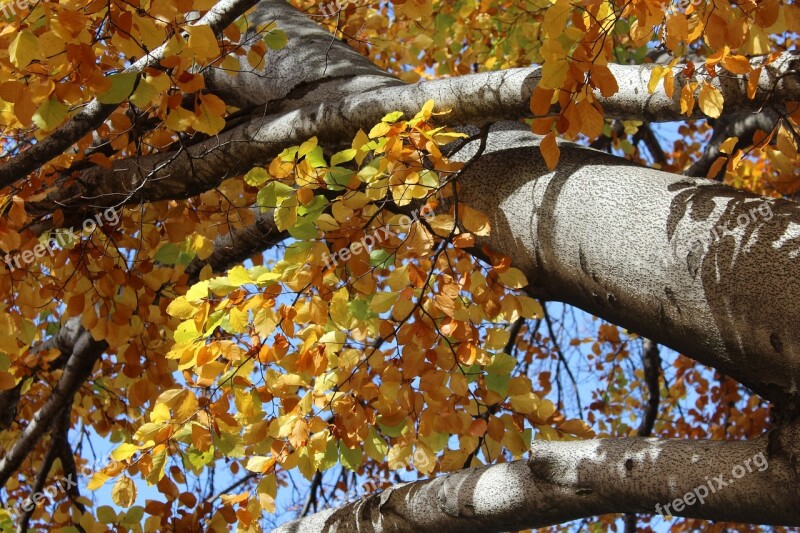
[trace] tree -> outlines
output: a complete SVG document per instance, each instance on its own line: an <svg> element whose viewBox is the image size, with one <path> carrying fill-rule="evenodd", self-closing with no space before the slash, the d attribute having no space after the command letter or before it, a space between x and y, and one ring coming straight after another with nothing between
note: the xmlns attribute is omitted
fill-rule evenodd
<svg viewBox="0 0 800 533"><path fill-rule="evenodd" d="M706 521L798 526L800 429L797 411L800 211L792 198L797 190L800 8L778 0L661 5L655 2L499 2L407 0L386 4L180 0L169 2L15 2L3 10L0 98L3 143L0 245L5 255L0 316L0 398L4 527L145 530L259 529L299 474L310 481L301 516L278 531L501 531L551 526L591 517L610 527L621 512L630 531L657 515L685 517L675 528L691 529ZM313 514L322 497L346 493L353 478L379 480L390 470L414 470L424 479L399 485L372 484L369 497ZM603 319L590 339L576 321L558 320L548 302L562 302ZM607 385L584 410L580 400L579 368ZM107 462L88 468L93 437L119 443ZM94 508L85 494L109 481L115 505ZM667 149L654 123L680 123L679 138ZM137 485L154 484L164 500L137 505ZM215 489L215 468L229 470L231 486ZM323 474L341 469L343 482L325 487Z"/></svg>

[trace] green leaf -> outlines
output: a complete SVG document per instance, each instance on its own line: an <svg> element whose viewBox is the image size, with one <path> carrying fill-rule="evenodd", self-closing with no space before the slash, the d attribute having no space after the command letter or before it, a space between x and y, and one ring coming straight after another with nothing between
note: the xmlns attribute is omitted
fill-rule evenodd
<svg viewBox="0 0 800 533"><path fill-rule="evenodd" d="M337 464L339 459L339 454L337 448L336 442L334 439L330 439L327 443L324 453L319 453L315 454L315 460L318 470L322 472L328 470Z"/></svg>
<svg viewBox="0 0 800 533"><path fill-rule="evenodd" d="M363 299L357 298L348 304L348 307L352 316L359 320L367 320L375 316L374 314L370 312L369 306L369 302Z"/></svg>
<svg viewBox="0 0 800 533"><path fill-rule="evenodd" d="M117 514L111 506L104 505L97 508L96 513L97 518L100 522L105 524L109 524L117 520Z"/></svg>
<svg viewBox="0 0 800 533"><path fill-rule="evenodd" d="M265 168L259 167L254 167L244 175L244 181L248 184L252 186L259 186L271 178Z"/></svg>
<svg viewBox="0 0 800 533"><path fill-rule="evenodd" d="M278 207L295 192L294 188L279 181L271 181L259 191L257 195L257 203L263 210L274 209Z"/></svg>
<svg viewBox="0 0 800 533"><path fill-rule="evenodd" d="M302 205L298 206L298 214L311 221L315 221L330 203L326 198L320 195L316 195L307 205Z"/></svg>
<svg viewBox="0 0 800 533"><path fill-rule="evenodd" d="M486 366L486 371L488 374L499 375L510 375L517 363L517 360L511 356L505 353L498 353L493 356L490 364Z"/></svg>
<svg viewBox="0 0 800 533"><path fill-rule="evenodd" d="M311 164L312 168L319 168L327 166L324 156L322 148L320 146L316 146L316 147L307 154L306 153L305 159Z"/></svg>
<svg viewBox="0 0 800 533"><path fill-rule="evenodd" d="M390 437L399 437L402 433L406 426L406 420L404 420L398 424L394 426L387 426L379 422L379 426L381 429L382 433Z"/></svg>
<svg viewBox="0 0 800 533"><path fill-rule="evenodd" d="M363 451L361 448L351 449L344 445L340 445L339 449L341 462L344 467L354 471L358 470L363 460Z"/></svg>
<svg viewBox="0 0 800 533"><path fill-rule="evenodd" d="M507 396L509 387L510 377L509 375L494 375L490 374L485 376L485 382L487 388L503 397Z"/></svg>
<svg viewBox="0 0 800 533"><path fill-rule="evenodd" d="M356 150L351 148L339 152L333 155L330 162L331 166L335 166L341 163L348 162L354 158L356 154Z"/></svg>
<svg viewBox="0 0 800 533"><path fill-rule="evenodd" d="M186 463L188 462L193 472L197 474L207 465L213 461L215 453L215 447L211 446L208 450L202 452L192 447L188 449L185 455L182 455L184 466L187 467Z"/></svg>
<svg viewBox="0 0 800 533"><path fill-rule="evenodd" d="M60 125L67 117L69 107L61 102L56 98L50 98L41 105L33 115L33 120L36 125L43 130L49 131L54 129Z"/></svg>
<svg viewBox="0 0 800 533"><path fill-rule="evenodd" d="M128 510L124 516L121 520L121 523L132 525L140 525L144 514L144 508L141 506L134 506Z"/></svg>
<svg viewBox="0 0 800 533"><path fill-rule="evenodd" d="M371 266L376 267L380 267L385 268L391 266L393 263L392 257L395 256L384 249L378 248L370 251L370 262Z"/></svg>
<svg viewBox="0 0 800 533"><path fill-rule="evenodd" d="M374 427L369 427L367 440L366 438L364 442L364 450L369 457L378 462L383 462L388 452L388 445L378 434Z"/></svg>
<svg viewBox="0 0 800 533"><path fill-rule="evenodd" d="M139 74L135 72L123 72L107 76L111 83L111 87L105 92L97 96L97 100L101 103L106 104L117 104L122 102L128 98L133 92Z"/></svg>
<svg viewBox="0 0 800 533"><path fill-rule="evenodd" d="M303 217L293 226L288 229L290 236L297 240L305 241L317 239L318 233L316 226L310 221L304 217Z"/></svg>
<svg viewBox="0 0 800 533"><path fill-rule="evenodd" d="M341 167L332 167L325 175L324 180L331 190L341 190L348 185L354 173L352 170Z"/></svg>
<svg viewBox="0 0 800 533"><path fill-rule="evenodd" d="M275 50L279 50L285 47L288 41L286 33L282 30L278 29L274 29L274 30L267 32L264 37L264 41L270 49Z"/></svg>
<svg viewBox="0 0 800 533"><path fill-rule="evenodd" d="M166 243L159 248L154 257L155 262L165 265L174 265L178 262L179 256L181 251L179 247L171 243Z"/></svg>

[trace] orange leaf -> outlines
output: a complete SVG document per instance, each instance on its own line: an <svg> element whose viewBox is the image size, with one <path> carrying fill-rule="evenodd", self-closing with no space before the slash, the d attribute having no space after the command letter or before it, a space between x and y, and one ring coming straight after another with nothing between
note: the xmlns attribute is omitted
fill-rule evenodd
<svg viewBox="0 0 800 533"><path fill-rule="evenodd" d="M530 102L530 109L534 116L543 116L548 114L550 109L554 90L541 87L537 85L532 94Z"/></svg>
<svg viewBox="0 0 800 533"><path fill-rule="evenodd" d="M542 140L540 146L540 150L549 169L554 170L560 157L560 150L557 144L554 132L549 132Z"/></svg>

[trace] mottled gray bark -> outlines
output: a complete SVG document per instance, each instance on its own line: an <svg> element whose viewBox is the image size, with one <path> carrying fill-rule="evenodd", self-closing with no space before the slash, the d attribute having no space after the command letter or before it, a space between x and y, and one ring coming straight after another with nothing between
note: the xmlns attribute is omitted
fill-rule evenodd
<svg viewBox="0 0 800 533"><path fill-rule="evenodd" d="M775 403L784 404L797 395L800 376L800 340L795 331L800 319L800 267L800 205L794 202L767 199L702 179L688 178L635 165L610 155L568 143L561 144L561 159L555 172L549 172L536 146L538 137L510 126L493 130L483 156L471 166L463 180L461 200L490 214L493 231L486 243L511 257L514 264L526 273L534 292L546 298L562 301L623 326L726 373ZM469 158L469 147L457 156Z"/></svg>
<svg viewBox="0 0 800 533"><path fill-rule="evenodd" d="M79 180L68 186L56 188L44 200L28 203L29 211L36 215L51 212L59 206L67 212L84 208L190 197L217 186L226 178L246 172L255 165L264 164L286 147L300 143L315 135L323 142L341 142L352 137L359 128L368 129L389 112L399 110L412 117L428 99L434 99L439 110L449 109L453 112L439 119L451 125L469 124L478 126L500 120L521 118L529 114L529 100L541 74L537 69L515 69L398 86L384 87L390 82L379 76L369 76L381 88L357 93L329 102L322 100L293 111L253 118L244 124L205 141L179 151L116 161L112 168L94 167L84 172ZM611 65L621 91L609 98L599 97L607 116L627 119L658 120L677 120L681 118L679 100L681 77L677 75L675 95L668 99L662 88L651 96L646 89L651 75L649 66ZM729 107L756 109L769 99L782 98L800 100L800 75L796 68L800 62L800 53L786 52L768 68L762 70L760 92L755 100L748 100L745 91L746 82L742 76L720 77L713 80L722 92ZM354 89L361 91L366 86L356 83ZM354 68L364 68L359 62ZM336 84L327 87L320 96Z"/></svg>
<svg viewBox="0 0 800 533"><path fill-rule="evenodd" d="M464 470L429 480L397 485L376 495L285 524L275 529L274 533L379 533L412 531L422 533L502 532L547 526L608 513L662 514L667 519L678 516L737 522L800 526L800 492L785 489L796 485L798 478L794 456L786 448L798 449L798 428L794 424L751 441L699 441L644 438L605 439L581 441L534 441L528 460Z"/></svg>

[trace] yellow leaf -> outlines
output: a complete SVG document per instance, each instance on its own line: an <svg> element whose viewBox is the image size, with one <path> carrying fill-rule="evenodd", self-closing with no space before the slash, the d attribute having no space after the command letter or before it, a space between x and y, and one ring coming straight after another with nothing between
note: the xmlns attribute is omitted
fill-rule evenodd
<svg viewBox="0 0 800 533"><path fill-rule="evenodd" d="M690 116L694 107L694 91L697 85L693 83L687 83L682 87L681 92L680 102L681 108L681 113Z"/></svg>
<svg viewBox="0 0 800 533"><path fill-rule="evenodd" d="M199 307L188 302L185 297L181 296L172 301L167 308L167 311L170 316L184 320L188 319L194 316L198 308Z"/></svg>
<svg viewBox="0 0 800 533"><path fill-rule="evenodd" d="M706 115L712 118L717 118L720 116L723 109L723 97L719 90L708 83L704 84L699 93L698 102L701 109Z"/></svg>
<svg viewBox="0 0 800 533"><path fill-rule="evenodd" d="M522 271L516 268L512 267L507 270L499 274L500 281L507 287L517 289L525 287L528 283L526 278Z"/></svg>
<svg viewBox="0 0 800 533"><path fill-rule="evenodd" d="M309 139L300 145L297 154L298 159L306 155L312 151L318 144L318 139L314 136Z"/></svg>
<svg viewBox="0 0 800 533"><path fill-rule="evenodd" d="M264 473L270 470L276 462L276 457L260 457L256 456L254 457L250 457L247 461L245 468L250 471L258 473Z"/></svg>
<svg viewBox="0 0 800 533"><path fill-rule="evenodd" d="M738 137L729 137L721 144L719 149L721 153L727 154L731 154L733 149L738 141Z"/></svg>
<svg viewBox="0 0 800 533"><path fill-rule="evenodd" d="M560 157L560 150L556 142L555 133L551 131L542 140L540 144L540 150L549 169L554 170Z"/></svg>
<svg viewBox="0 0 800 533"><path fill-rule="evenodd" d="M104 484L110 477L108 474L99 471L94 473L86 488L93 491L96 490Z"/></svg>
<svg viewBox="0 0 800 533"><path fill-rule="evenodd" d="M118 505L125 508L131 507L135 501L136 497L136 488L132 479L126 476L122 476L115 484L112 490L112 500Z"/></svg>
<svg viewBox="0 0 800 533"><path fill-rule="evenodd" d="M658 83L661 79L667 73L667 68L659 65L654 67L651 71L651 75L648 84L648 90L650 94L654 93L657 87Z"/></svg>
<svg viewBox="0 0 800 533"><path fill-rule="evenodd" d="M434 100L432 99L427 100L418 114L413 118L418 119L422 119L427 121L431 116L434 105Z"/></svg>
<svg viewBox="0 0 800 533"><path fill-rule="evenodd" d="M117 461L123 461L133 456L137 452L139 451L140 447L136 445L129 443L123 443L112 452L111 455L112 458Z"/></svg>
<svg viewBox="0 0 800 533"><path fill-rule="evenodd" d="M487 236L490 232L490 225L488 217L483 213L460 203L459 208L459 217L464 227L473 234L480 236Z"/></svg>
<svg viewBox="0 0 800 533"><path fill-rule="evenodd" d="M215 135L221 131L225 126L224 116L226 111L224 102L218 97L214 95L208 94L206 95L200 95L200 101L197 106L195 112L196 118L193 125L195 130L210 135Z"/></svg>
<svg viewBox="0 0 800 533"><path fill-rule="evenodd" d="M40 43L37 37L33 33L28 30L22 30L14 39L11 43L8 49L9 56L13 64L18 68L23 68L29 65L32 61L44 59Z"/></svg>
<svg viewBox="0 0 800 533"><path fill-rule="evenodd" d="M170 129L176 131L185 131L195 122L195 114L179 105L176 109L171 109L164 122L165 126Z"/></svg>
<svg viewBox="0 0 800 533"><path fill-rule="evenodd" d="M188 47L196 58L201 60L212 59L220 56L220 49L215 35L212 29L207 25L197 25L186 28L189 34L188 43Z"/></svg>

